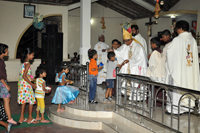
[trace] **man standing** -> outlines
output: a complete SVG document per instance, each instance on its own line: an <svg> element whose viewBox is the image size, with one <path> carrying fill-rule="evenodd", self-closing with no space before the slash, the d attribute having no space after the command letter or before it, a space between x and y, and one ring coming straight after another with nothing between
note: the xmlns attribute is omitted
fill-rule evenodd
<svg viewBox="0 0 200 133"><path fill-rule="evenodd" d="M119 48L113 51L115 52L119 64L126 63L121 69L120 71L121 73L130 74L141 75L145 76L147 71L147 57L145 52L142 46L133 38L132 37L131 29L131 25L127 23L124 23L123 28L123 37L125 44L124 44ZM129 98L131 101L131 94ZM136 98L137 97L134 97L134 101ZM137 99L140 100L139 96ZM142 88L140 88L141 90L142 92ZM135 85L137 86L136 83Z"/></svg>
<svg viewBox="0 0 200 133"><path fill-rule="evenodd" d="M145 40L141 35L139 32L139 29L137 25L132 25L131 27L132 33L132 37L135 38L138 42L138 43L142 45L146 53L147 56L147 45Z"/></svg>
<svg viewBox="0 0 200 133"><path fill-rule="evenodd" d="M106 50L110 47L105 43L105 39L104 35L99 35L98 37L98 41L99 41L94 47L94 48L97 52L98 56L97 61L97 66L101 61L104 65L103 69L99 71L97 79L97 84L102 84L102 82L105 82L106 76L106 70L107 58L107 54Z"/></svg>
<svg viewBox="0 0 200 133"><path fill-rule="evenodd" d="M164 48L163 49L163 53L162 53L164 57L164 58L166 62L166 57L167 59L166 54L168 48L172 42L171 34L169 30L164 30L161 35L162 35L162 40L166 43ZM169 84L169 79L170 75L167 65L167 63L165 63L165 68L166 72L165 81L166 84Z"/></svg>
<svg viewBox="0 0 200 133"><path fill-rule="evenodd" d="M199 90L198 88L199 74L199 64L198 59L197 44L195 40L189 31L189 26L188 22L181 20L183 21L178 21L175 28L178 34L178 36L174 38L167 50L167 64L170 75L171 73L169 80L169 84L172 85L186 88L194 90ZM177 106L180 98L182 94L182 92L177 90L173 90L173 92L171 92L173 104ZM188 99L185 95L184 100L181 100L181 105L188 106ZM173 107L173 112L174 114L178 114L178 109L177 107ZM171 106L167 104L167 111L169 111L165 113L171 113ZM181 113L187 112L189 110L181 107L180 112ZM192 98L191 106L194 106L194 102Z"/></svg>

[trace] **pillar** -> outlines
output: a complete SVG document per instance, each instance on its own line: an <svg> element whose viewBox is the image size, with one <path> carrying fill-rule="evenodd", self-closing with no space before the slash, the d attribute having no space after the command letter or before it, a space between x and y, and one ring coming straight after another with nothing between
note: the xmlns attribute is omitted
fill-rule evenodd
<svg viewBox="0 0 200 133"><path fill-rule="evenodd" d="M90 23L91 15L91 0L81 0L80 3L81 1L80 14L80 64L85 65L87 64L85 63L89 61L88 56L88 51L91 47L91 27Z"/></svg>

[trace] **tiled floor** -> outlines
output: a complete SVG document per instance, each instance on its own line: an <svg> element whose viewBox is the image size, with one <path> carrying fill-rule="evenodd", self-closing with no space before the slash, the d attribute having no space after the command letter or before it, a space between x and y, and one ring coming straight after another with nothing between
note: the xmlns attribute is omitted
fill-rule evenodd
<svg viewBox="0 0 200 133"><path fill-rule="evenodd" d="M33 133L37 132L38 133L62 133L85 133L83 132L92 133L102 133L102 131L98 131L90 130L91 131L86 130L71 128L62 126L55 124L51 125L25 128L18 129L14 129L10 132L12 133L27 133L25 132ZM105 85L101 85L97 87L97 96L96 98L99 102L98 106L93 104L91 105L85 106L85 104L83 104L81 100L77 100L77 104L67 105L73 108L77 108L82 110L101 111L115 111L115 103L110 103L106 104L102 103L103 97L104 99L105 89ZM9 84L11 88L11 110L12 114L19 114L21 109L21 108L17 103L17 82L11 82L13 83L9 83ZM200 121L200 117L195 116L191 114L191 133L196 133L200 132L200 127L199 129ZM141 117L138 116L122 109L120 109L119 114L130 119L139 123L140 123ZM162 128L151 123L151 122L144 120L144 124L151 129L159 133L166 133L170 132L169 130L165 130ZM183 115L182 114L180 123L181 122L180 127L181 125L181 131L186 132L187 132L188 126L188 119L187 115ZM48 96L47 94L45 99L46 105L46 111L48 111L49 107L52 105L51 102L54 93L56 88L56 86L52 86L53 90L52 91ZM161 121L161 110L162 109L158 108L157 113L157 120ZM170 124L170 116L165 115L165 118L164 123ZM173 119L173 126L177 128L177 119ZM26 107L26 111L24 112L28 112L28 107ZM34 111L35 113L36 106L34 106Z"/></svg>
<svg viewBox="0 0 200 133"><path fill-rule="evenodd" d="M91 130L87 130L72 128L64 126L63 126L53 123L53 125L49 125L43 126L32 127L16 129L12 129L10 133L104 133L103 131ZM11 108L11 113L14 114L20 114L21 108L22 107L17 104L17 90L18 92L17 86L17 82L9 82L9 86L11 87L11 100L10 104ZM48 108L52 105L51 102L52 98L56 88L56 86L52 86L53 90L52 91L49 95L46 95L45 100L46 111L48 114ZM25 111L27 114L28 110L28 103ZM34 105L33 113L36 109L36 105ZM1 130L0 133L5 133L5 130ZM1 101L2 103L2 99L0 99ZM18 121L17 119L16 121Z"/></svg>

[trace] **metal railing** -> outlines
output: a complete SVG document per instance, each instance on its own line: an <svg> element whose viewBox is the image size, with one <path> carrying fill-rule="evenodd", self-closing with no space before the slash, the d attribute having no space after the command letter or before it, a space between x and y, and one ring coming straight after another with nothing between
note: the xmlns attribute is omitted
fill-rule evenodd
<svg viewBox="0 0 200 133"><path fill-rule="evenodd" d="M159 126L166 128L173 132L181 132L180 129L181 128L180 121L180 108L183 109L188 109L188 131L186 132L190 133L191 110L195 110L191 105L191 101L192 97L200 106L197 96L200 96L200 91L193 90L165 84L160 83L152 81L150 78L142 76L137 75L123 74L118 74L119 68L116 68L116 75L117 73L116 82L116 113L119 113L119 108L122 108L135 114L140 116L141 120L140 121L141 124L144 123L144 118L148 121L152 122ZM179 98L178 105L173 105L172 92L176 90L180 91L184 94ZM166 104L171 107L170 124L168 124L164 122L165 118L165 104ZM161 113L162 117L156 118L157 112L158 107L156 107L156 103L157 101L161 101L162 102ZM189 105L185 106L181 105L181 100L187 96L188 101ZM173 109L174 107L178 108L178 113L177 115L173 114ZM158 92L159 92L162 91L162 98L158 98ZM129 101L127 100L127 96L128 92L130 95L131 100ZM169 99L170 100L165 100L164 98L165 92ZM177 127L175 127L173 123L177 118ZM155 86L158 87L158 88L154 96L154 92ZM122 89L124 92L124 99L121 95ZM148 97L148 103L144 100Z"/></svg>
<svg viewBox="0 0 200 133"><path fill-rule="evenodd" d="M81 65L77 63L72 63L68 66L70 66L70 71L68 75L68 79L73 81L73 85L77 87L78 87L81 92L81 95L85 96L85 98L82 98L85 100L85 104L88 105L88 101L89 97L88 99L89 85L88 76L89 72L88 74L89 70L89 64L87 61L86 65Z"/></svg>

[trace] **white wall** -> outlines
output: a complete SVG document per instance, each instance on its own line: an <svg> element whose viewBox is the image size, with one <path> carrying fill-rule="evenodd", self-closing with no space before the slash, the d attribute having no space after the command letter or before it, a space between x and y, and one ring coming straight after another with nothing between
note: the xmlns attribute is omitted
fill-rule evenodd
<svg viewBox="0 0 200 133"><path fill-rule="evenodd" d="M20 60L16 59L14 59L15 57L15 49L17 49L16 43L17 45L18 40L23 32L27 27L29 25L32 23L32 19L27 18L23 18L23 13L24 3L16 2L14 2L0 1L0 42L8 45L10 53L9 54L9 60L5 62L6 64L7 73L8 77L8 81L17 81L19 77ZM53 15L57 14L62 15L62 32L64 33L63 42L63 52L63 59L67 58L68 46L68 7L44 5L37 4L36 7L36 12L40 12L38 13L45 15L43 16ZM35 71L36 67L40 64L40 60L35 60L32 65L33 76L34 74L35 76Z"/></svg>
<svg viewBox="0 0 200 133"><path fill-rule="evenodd" d="M174 7L170 9L170 11L185 10L189 10L198 11L197 24L197 32L200 32L200 5L199 7L200 3L200 0L182 0L178 2Z"/></svg>
<svg viewBox="0 0 200 133"><path fill-rule="evenodd" d="M119 25L127 20L131 20L130 19L108 8L106 8L96 3L93 3L92 5L92 9L91 18L93 19L93 23L91 26L91 45L92 49L94 46L98 41L98 35L102 34L106 35L105 36L105 42L110 46L113 39L117 39L121 41L122 43L122 27L123 26ZM68 44L70 45L68 47L69 49L68 53L69 51L70 56L73 56L74 51L79 53L80 41L80 8L68 12L69 16L68 26L69 32L69 37L68 35L69 40ZM101 20L102 19L100 18L104 16L105 20L105 24L106 28L104 33L103 33L103 29L101 29L102 24L100 22ZM103 14L104 11L104 15Z"/></svg>
<svg viewBox="0 0 200 133"><path fill-rule="evenodd" d="M11 59L15 58L15 52L16 44L20 36L27 26L32 23L32 19L27 18L23 18L23 12L24 4L26 3L14 2L0 1L0 18L1 16L0 23L0 42L4 43L9 45L9 52L10 50L9 58ZM36 7L36 11L45 16L53 14L61 14L63 18L62 19L63 28L64 38L64 51L67 51L68 51L67 46L68 38L67 34L68 30L66 24L67 26L68 20L68 10L66 6L65 7L57 6L43 5L37 4ZM64 58L67 58L67 56L66 52L64 52Z"/></svg>

